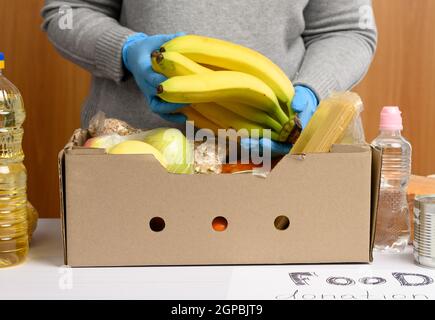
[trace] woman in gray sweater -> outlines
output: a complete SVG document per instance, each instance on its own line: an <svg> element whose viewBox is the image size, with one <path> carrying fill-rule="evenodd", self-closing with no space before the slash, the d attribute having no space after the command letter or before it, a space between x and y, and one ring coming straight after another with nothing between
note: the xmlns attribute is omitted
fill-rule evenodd
<svg viewBox="0 0 435 320"><path fill-rule="evenodd" d="M180 33L196 34L228 40L257 50L279 65L293 82L296 90L293 107L299 114L305 126L320 101L332 91L348 90L360 81L367 71L376 48L377 34L371 7L371 0L243 0L195 0L51 0L47 0L42 12L44 20L43 28L58 51L68 59L90 71L93 76L91 91L82 111L82 126L87 127L90 119L98 110L104 111L106 115L124 120L138 128L149 128L175 125L167 121L183 122L184 118L177 115L168 115L180 106L162 102L157 96L155 88L164 77L152 72L149 53Z"/></svg>

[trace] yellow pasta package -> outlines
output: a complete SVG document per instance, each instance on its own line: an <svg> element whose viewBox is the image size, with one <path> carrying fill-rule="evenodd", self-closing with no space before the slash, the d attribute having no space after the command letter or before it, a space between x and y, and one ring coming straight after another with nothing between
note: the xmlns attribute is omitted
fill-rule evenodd
<svg viewBox="0 0 435 320"><path fill-rule="evenodd" d="M362 103L361 99L356 93L350 92L345 92L341 93L335 93L321 102L317 110L292 149L291 154L316 153L322 153L329 152L333 144L340 142L353 119L359 114L362 109Z"/></svg>

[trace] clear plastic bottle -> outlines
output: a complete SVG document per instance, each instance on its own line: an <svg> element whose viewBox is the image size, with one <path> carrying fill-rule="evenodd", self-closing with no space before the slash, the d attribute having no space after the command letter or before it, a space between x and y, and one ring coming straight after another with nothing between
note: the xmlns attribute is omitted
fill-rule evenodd
<svg viewBox="0 0 435 320"><path fill-rule="evenodd" d="M401 134L403 127L401 113L398 107L384 107L381 113L380 134L373 142L373 145L380 147L383 151L383 155L381 173L381 179L380 194L377 219L375 245L375 249L379 251L393 253L398 253L403 251L408 243L410 235L410 225L409 210L407 202L407 191L411 170L411 161L412 149L410 144Z"/></svg>
<svg viewBox="0 0 435 320"><path fill-rule="evenodd" d="M39 215L37 211L32 204L28 201L27 204L27 212L28 230L29 242L30 244L33 235L37 227L39 216Z"/></svg>
<svg viewBox="0 0 435 320"><path fill-rule="evenodd" d="M27 255L29 247L28 234L26 185L27 178L26 170L23 164L24 155L22 149L23 130L22 125L25 119L25 111L21 95L17 88L1 74L4 67L4 55L0 52L0 267L8 267L18 264L24 260Z"/></svg>

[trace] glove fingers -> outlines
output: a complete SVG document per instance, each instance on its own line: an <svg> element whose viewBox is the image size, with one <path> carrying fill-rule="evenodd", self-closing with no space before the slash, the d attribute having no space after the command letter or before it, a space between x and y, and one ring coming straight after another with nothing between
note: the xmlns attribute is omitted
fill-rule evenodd
<svg viewBox="0 0 435 320"><path fill-rule="evenodd" d="M269 139L263 138L264 139L260 139L260 144L262 147L263 152L266 149L270 150L272 157L280 156L288 154L290 151L292 146L291 144L287 144L274 141Z"/></svg>
<svg viewBox="0 0 435 320"><path fill-rule="evenodd" d="M176 111L183 107L188 106L187 105L175 103L169 103L164 101L158 97L157 96L153 96L150 100L150 107L153 112L160 113L166 113L166 114L175 112Z"/></svg>
<svg viewBox="0 0 435 320"><path fill-rule="evenodd" d="M159 113L159 116L163 119L169 122L171 122L179 124L183 124L187 121L187 117L183 114L181 113L177 113L169 114Z"/></svg>
<svg viewBox="0 0 435 320"><path fill-rule="evenodd" d="M150 86L154 88L156 88L163 82L167 80L167 78L161 74L157 73L153 70L151 66L148 66L144 74L145 78L145 80L148 84Z"/></svg>
<svg viewBox="0 0 435 320"><path fill-rule="evenodd" d="M156 95L156 88L153 87L148 84L145 80L146 79L136 79L136 82L139 88L144 95L148 104L149 104L150 106L152 97Z"/></svg>
<svg viewBox="0 0 435 320"><path fill-rule="evenodd" d="M258 139L244 138L243 137L240 141L240 145L242 150L246 152L254 152L259 155L262 150L260 148L260 143Z"/></svg>
<svg viewBox="0 0 435 320"><path fill-rule="evenodd" d="M281 143L265 138L259 139L244 138L240 140L240 145L243 151L251 152L251 154L264 155L264 151L266 150L270 153L272 158L285 155L289 153L291 149L292 145L288 144Z"/></svg>
<svg viewBox="0 0 435 320"><path fill-rule="evenodd" d="M140 89L144 94L147 103L152 111L156 113L164 113L166 114L174 112L181 108L182 108L188 105L174 103L170 103L166 102L159 98L156 94L156 88L151 86L147 82L143 81L137 81L138 85Z"/></svg>
<svg viewBox="0 0 435 320"><path fill-rule="evenodd" d="M156 87L152 86L147 82L143 79L139 79L141 80L137 81L139 87L144 94L146 99L147 99L147 103L151 106L151 103L152 105L154 99L158 98L158 101L162 101L157 95L157 91ZM154 111L157 112L159 111Z"/></svg>

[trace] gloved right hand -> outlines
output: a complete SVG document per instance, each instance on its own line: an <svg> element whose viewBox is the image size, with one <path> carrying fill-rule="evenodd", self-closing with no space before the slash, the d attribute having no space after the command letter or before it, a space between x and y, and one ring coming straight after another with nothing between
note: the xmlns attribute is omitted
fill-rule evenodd
<svg viewBox="0 0 435 320"><path fill-rule="evenodd" d="M160 99L157 95L157 87L168 78L160 74L155 72L152 67L151 55L153 51L157 50L165 43L179 36L184 35L183 33L179 33L171 35L155 35L151 36L141 33L136 33L128 38L125 43L122 50L122 56L124 65L132 74L138 86L144 95L148 104L152 111L156 113L165 120L178 123L185 123L187 119L186 116L180 113L173 113L186 105L173 103L168 103Z"/></svg>
<svg viewBox="0 0 435 320"><path fill-rule="evenodd" d="M295 87L295 95L292 102L292 108L298 115L299 121L301 122L302 128L306 127L318 106L318 101L314 92L306 86L299 85ZM282 156L288 154L292 148L292 144L278 142L264 138L260 140L256 139L245 138L241 140L241 147L247 152L251 151L261 152L265 149L269 150L272 157Z"/></svg>
<svg viewBox="0 0 435 320"><path fill-rule="evenodd" d="M242 138L240 142L241 148L246 152L250 152L251 155L254 152L259 155L263 155L266 149L268 149L268 154L270 154L272 158L274 158L288 154L291 150L292 146L291 144L278 142L272 140L267 138L256 139L246 138Z"/></svg>

